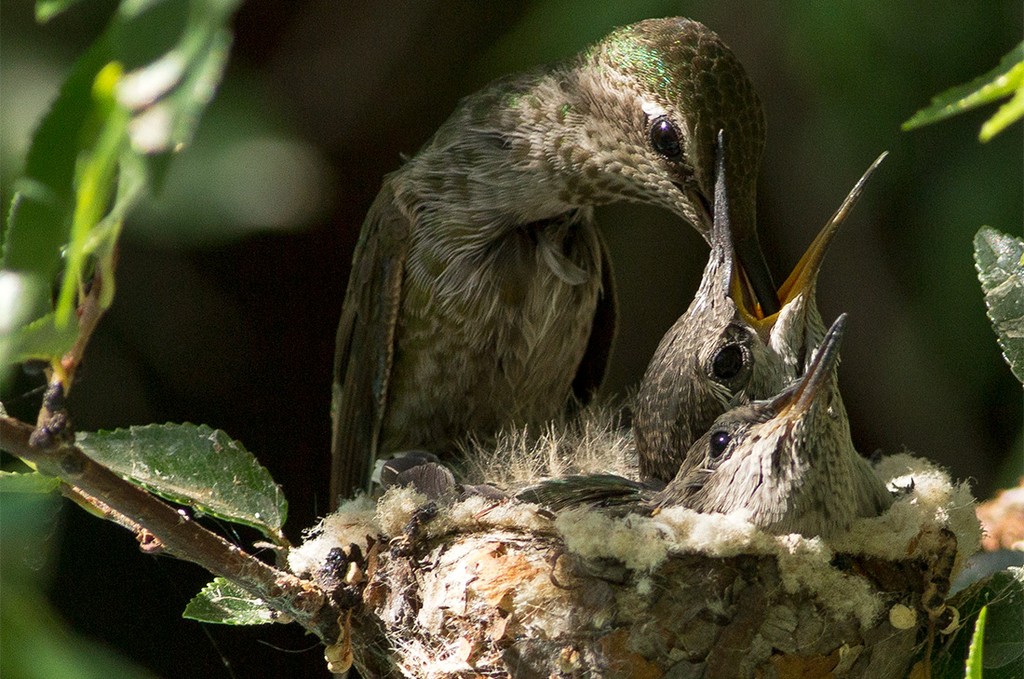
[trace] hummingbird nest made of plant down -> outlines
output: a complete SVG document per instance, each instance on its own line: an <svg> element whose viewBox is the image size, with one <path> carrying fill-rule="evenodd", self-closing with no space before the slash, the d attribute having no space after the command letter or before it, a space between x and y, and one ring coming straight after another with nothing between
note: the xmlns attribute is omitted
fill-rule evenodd
<svg viewBox="0 0 1024 679"><path fill-rule="evenodd" d="M361 496L322 521L290 555L291 569L345 593L352 608L343 645L364 677L498 677L831 677L902 678L936 635L956 624L956 612L944 605L950 582L979 544L980 530L970 491L932 463L903 453L881 459L875 469L897 496L883 516L856 519L848 532L829 541L797 535L773 535L754 526L741 515L701 514L683 507L669 507L650 515L617 516L586 507L553 513L533 504L475 494L452 494L433 501L410 488L391 488L376 502ZM554 428L533 443L522 434L503 437L480 468L506 470L502 483L512 487L545 475L609 470L607 459L625 460L631 435L592 417L569 434Z"/></svg>

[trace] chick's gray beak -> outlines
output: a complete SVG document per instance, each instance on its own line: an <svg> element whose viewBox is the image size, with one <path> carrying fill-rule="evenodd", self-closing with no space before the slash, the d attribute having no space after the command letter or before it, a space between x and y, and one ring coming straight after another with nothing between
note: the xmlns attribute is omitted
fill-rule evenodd
<svg viewBox="0 0 1024 679"><path fill-rule="evenodd" d="M833 379L839 356L839 348L845 328L847 315L842 313L829 329L814 356L803 377L795 384L782 392L768 404L778 417L799 418L806 414L818 396L827 392L827 387Z"/></svg>

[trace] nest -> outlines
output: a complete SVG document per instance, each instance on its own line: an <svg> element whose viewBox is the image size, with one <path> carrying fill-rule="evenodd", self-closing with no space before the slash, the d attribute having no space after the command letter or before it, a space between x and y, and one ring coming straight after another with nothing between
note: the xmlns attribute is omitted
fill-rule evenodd
<svg viewBox="0 0 1024 679"><path fill-rule="evenodd" d="M944 605L950 582L979 543L980 533L970 492L928 462L903 454L882 460L877 470L900 495L883 516L857 520L847 534L826 544L819 538L765 533L738 515L703 515L684 508L670 508L652 516L611 517L597 510L572 510L553 516L537 506L476 496L432 502L410 489L391 489L376 504L361 497L325 519L291 555L292 569L346 592L352 608L348 629L355 666L367 677L668 677L839 677L902 678L935 635L954 622L955 612Z"/></svg>

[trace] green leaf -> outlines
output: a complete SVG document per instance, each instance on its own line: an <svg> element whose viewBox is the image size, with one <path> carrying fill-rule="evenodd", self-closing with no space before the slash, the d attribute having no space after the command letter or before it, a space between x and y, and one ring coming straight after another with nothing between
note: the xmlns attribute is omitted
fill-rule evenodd
<svg viewBox="0 0 1024 679"><path fill-rule="evenodd" d="M984 142L1024 115L1024 41L1002 59L997 67L968 83L954 87L934 97L930 106L919 111L902 125L902 130L909 130L941 120L1013 94L1013 99L1005 105L983 126L979 138Z"/></svg>
<svg viewBox="0 0 1024 679"><path fill-rule="evenodd" d="M69 327L59 328L53 321L53 314L39 309L32 306L34 300L38 300L44 291L49 291L50 285L38 276L28 273L0 270L0 366L33 359L46 360L53 356L60 355L74 340L76 329Z"/></svg>
<svg viewBox="0 0 1024 679"><path fill-rule="evenodd" d="M45 476L36 472L16 472L0 471L0 493L49 493L55 490L60 484L60 479L53 477Z"/></svg>
<svg viewBox="0 0 1024 679"><path fill-rule="evenodd" d="M985 636L983 665L987 679L1001 679L1005 677L1024 677L1024 568L1009 568L1007 577L1012 579L1012 584L1008 584L1005 596L992 600L988 605Z"/></svg>
<svg viewBox="0 0 1024 679"><path fill-rule="evenodd" d="M113 257L122 219L147 189L159 184L171 156L189 144L199 119L221 80L231 41L229 21L240 0L163 0L159 2L124 0L105 32L74 66L57 99L36 132L10 209L10 218L1 236L3 269L45 283L21 290L20 306L34 312L22 325L37 323L35 329L0 328L0 362L8 363L29 356L56 360L70 348L77 334L74 312L82 285L97 273L102 284L101 304L108 306L113 299ZM41 16L51 16L67 7L71 0L53 0L36 5ZM50 308L51 288L60 279L57 306ZM52 326L49 333L38 324Z"/></svg>
<svg viewBox="0 0 1024 679"><path fill-rule="evenodd" d="M993 325L1004 356L1015 376L1024 384L1024 263L1024 240L1004 234L989 227L982 227L975 236L974 242L976 266L983 291L988 315Z"/></svg>
<svg viewBox="0 0 1024 679"><path fill-rule="evenodd" d="M983 124L979 136L981 142L986 142L1014 122L1024 116L1024 87L1020 87L1016 92L1013 97L999 108L993 116Z"/></svg>
<svg viewBox="0 0 1024 679"><path fill-rule="evenodd" d="M65 253L65 266L55 314L55 326L60 329L67 327L77 304L79 283L82 279L87 257L90 253L87 247L90 237L106 212L117 175L120 158L126 147L129 112L116 101L115 91L122 79L122 68L119 62L114 61L103 66L94 79L93 88L96 122L99 129L91 148L85 149L80 153L75 173L76 199L72 213L70 238Z"/></svg>
<svg viewBox="0 0 1024 679"><path fill-rule="evenodd" d="M988 605L982 607L977 619L971 641L967 658L965 672L965 679L983 679L983 659L984 633L988 609Z"/></svg>
<svg viewBox="0 0 1024 679"><path fill-rule="evenodd" d="M55 313L49 313L19 328L5 336L0 336L0 356L6 357L12 362L19 362L31 360L47 360L63 354L74 341L77 334L76 328L69 326L62 327L54 321Z"/></svg>
<svg viewBox="0 0 1024 679"><path fill-rule="evenodd" d="M62 13L75 4L79 3L82 0L37 0L35 11L36 20L41 23L45 23L54 17Z"/></svg>
<svg viewBox="0 0 1024 679"><path fill-rule="evenodd" d="M221 577L217 577L193 598L187 605L183 613L184 618L207 623L234 625L256 625L275 622L275 616L272 610L261 600L253 597L240 587Z"/></svg>
<svg viewBox="0 0 1024 679"><path fill-rule="evenodd" d="M977 621L983 609L987 609L984 627L984 656L981 663L985 679L1020 679L1024 674L1024 568L1010 567L958 593L948 603L959 611L961 623L959 628L937 646L932 659L933 675L936 679L958 679L965 676L966 660L977 636Z"/></svg>
<svg viewBox="0 0 1024 679"><path fill-rule="evenodd" d="M25 163L24 176L16 182L16 192L11 205L10 216L3 237L3 266L5 270L34 275L46 282L45 293L37 293L42 300L33 300L33 307L49 307L49 286L55 278L61 262L61 250L70 236L71 218L75 201L74 178L81 137L86 120L94 120L92 90L93 82L110 51L102 37L76 63L61 89L56 101L37 129Z"/></svg>
<svg viewBox="0 0 1024 679"><path fill-rule="evenodd" d="M283 540L281 529L286 518L287 503L280 488L250 452L223 432L204 425L166 424L134 427L112 431L77 434L77 443L89 457L103 464L124 478L174 502L191 506L197 510L225 520L250 526L277 541Z"/></svg>

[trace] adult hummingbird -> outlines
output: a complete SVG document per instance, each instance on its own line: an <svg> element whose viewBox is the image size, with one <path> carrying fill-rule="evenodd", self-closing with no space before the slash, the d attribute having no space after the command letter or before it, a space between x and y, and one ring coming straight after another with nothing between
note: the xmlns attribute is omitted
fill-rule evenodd
<svg viewBox="0 0 1024 679"><path fill-rule="evenodd" d="M866 183L885 156L885 152L874 161L827 222L777 292L778 312L765 314L746 282L745 270L735 253L724 169L717 173L710 255L698 291L689 307L661 340L641 383L634 406L633 429L641 481L664 484L674 477L688 448L718 417L738 401L768 398L804 373L806 361L825 335L825 325L816 304L816 283L824 258L840 225L859 198ZM718 164L725 167L722 156L732 151L720 142Z"/></svg>
<svg viewBox="0 0 1024 679"><path fill-rule="evenodd" d="M776 534L798 533L828 538L846 529L855 518L879 515L892 504L892 495L869 463L853 448L847 415L838 390L836 368L846 317L844 313L831 326L801 379L771 399L736 407L715 420L709 430L691 447L676 477L652 499L653 507L685 506L701 512L744 512L754 524Z"/></svg>
<svg viewBox="0 0 1024 679"><path fill-rule="evenodd" d="M731 149L724 171L729 175L734 245L755 297L768 314L777 309L776 291L760 250L755 228L755 183L764 141L764 119L759 100L739 61L714 33L693 20L674 18L643 21L617 30L576 57L555 66L500 80L465 98L422 150L386 179L367 216L355 252L337 336L332 405L332 502L368 485L374 458L397 451L425 448L444 457L467 433L485 437L504 427L543 422L562 413L573 397L586 401L602 380L614 326L614 294L607 252L592 219L593 205L622 200L655 204L676 212L706 237L709 233L717 131L724 129Z"/></svg>

